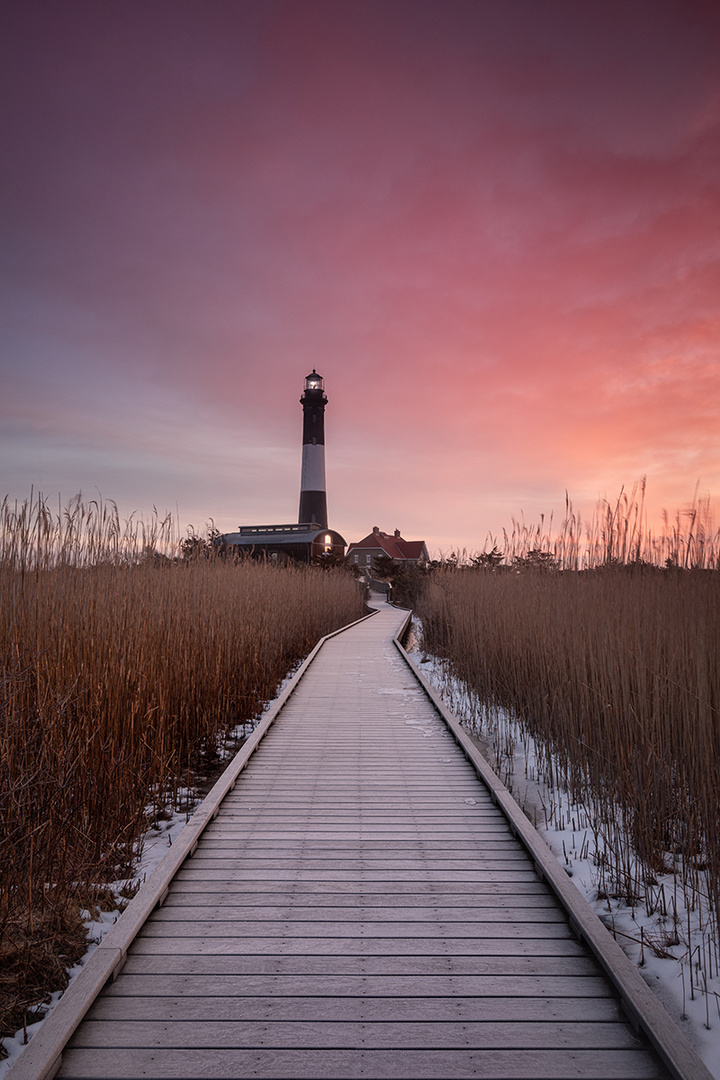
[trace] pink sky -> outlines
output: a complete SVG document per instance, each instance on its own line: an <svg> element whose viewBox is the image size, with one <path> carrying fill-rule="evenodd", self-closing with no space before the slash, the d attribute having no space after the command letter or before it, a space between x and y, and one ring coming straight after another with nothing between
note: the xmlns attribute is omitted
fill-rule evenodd
<svg viewBox="0 0 720 1080"><path fill-rule="evenodd" d="M561 514L566 490L582 511L646 474L650 508L675 510L690 502L696 483L717 502L720 489L720 10L713 2L530 0L342 0L230 3L225 0L25 0L3 6L0 30L2 101L0 493L22 498L31 490L114 498L123 512L177 509L182 526L294 521L299 500L302 379L314 367L326 378L326 426L329 522L351 542L378 525L440 550L477 549L518 515Z"/></svg>

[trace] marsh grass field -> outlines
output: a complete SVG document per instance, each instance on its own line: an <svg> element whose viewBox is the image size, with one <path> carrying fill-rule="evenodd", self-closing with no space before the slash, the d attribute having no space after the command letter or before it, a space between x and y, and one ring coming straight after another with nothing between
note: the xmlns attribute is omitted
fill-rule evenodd
<svg viewBox="0 0 720 1080"><path fill-rule="evenodd" d="M422 650L443 662L449 677L458 681L470 697L469 718L480 729L494 713L511 717L520 738L531 736L544 784L562 789L587 810L588 849L596 851L598 894L659 914L659 930L651 943L658 955L684 941L692 988L718 975L720 946L720 548L707 511L677 516L670 530L654 538L643 531L637 503L606 507L600 520L582 536L573 519L555 540L537 528L517 527L505 540L504 558L453 559L428 575L415 608L422 625Z"/></svg>
<svg viewBox="0 0 720 1080"><path fill-rule="evenodd" d="M218 744L229 731L252 722L289 670L308 653L320 637L362 615L363 595L350 574L296 565L282 566L200 557L181 559L171 519L121 522L113 503L75 501L54 512L41 497L17 506L5 501L0 512L0 844L2 855L0 894L0 1034L9 1035L33 1018L32 1011L50 991L64 987L66 971L88 948L80 911L118 902L108 885L131 878L140 840L148 828L183 798L196 777L216 764Z"/></svg>

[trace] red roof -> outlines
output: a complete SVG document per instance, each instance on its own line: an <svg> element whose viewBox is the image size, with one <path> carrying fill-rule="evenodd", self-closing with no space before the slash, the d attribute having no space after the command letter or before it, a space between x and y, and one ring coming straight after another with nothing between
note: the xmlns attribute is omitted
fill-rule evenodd
<svg viewBox="0 0 720 1080"><path fill-rule="evenodd" d="M424 540L410 541L403 539L397 530L394 535L389 535L377 529L360 541L349 545L348 554L355 549L379 549L391 558L401 560L417 560L428 557Z"/></svg>

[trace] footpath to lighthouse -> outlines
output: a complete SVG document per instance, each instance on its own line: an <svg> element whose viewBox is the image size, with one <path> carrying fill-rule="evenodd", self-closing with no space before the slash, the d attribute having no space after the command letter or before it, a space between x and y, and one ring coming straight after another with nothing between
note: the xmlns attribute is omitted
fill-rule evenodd
<svg viewBox="0 0 720 1080"><path fill-rule="evenodd" d="M537 872L538 858L528 852L452 734L393 641L406 614L380 604L378 613L325 642L202 834L196 852L175 871L163 904L144 921L115 980L99 993L64 1049L58 1075L63 1078L356 1078L645 1078L710 1076L692 1056L670 1071L622 1011L619 994L577 932L583 913L567 912Z"/></svg>

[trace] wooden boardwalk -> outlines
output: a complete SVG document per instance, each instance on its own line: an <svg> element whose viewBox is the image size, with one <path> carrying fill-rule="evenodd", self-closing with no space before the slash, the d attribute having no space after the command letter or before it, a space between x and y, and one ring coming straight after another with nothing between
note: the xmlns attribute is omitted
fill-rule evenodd
<svg viewBox="0 0 720 1080"><path fill-rule="evenodd" d="M340 1078L659 1078L671 1075L623 1017L617 995L588 950L573 934L564 912L487 792L392 642L403 615L384 605L378 614L326 642L202 836L194 856L184 862L172 881L166 901L144 924L117 979L98 996L62 1055L61 1078Z"/></svg>
<svg viewBox="0 0 720 1080"><path fill-rule="evenodd" d="M165 903L141 931L118 978L96 1002L63 1057L61 1078L106 1077L659 1077L668 1075L621 1015L616 997L594 961L572 935L564 915L422 691L391 643L402 616L390 608L327 643L202 838L197 853L178 872Z"/></svg>

